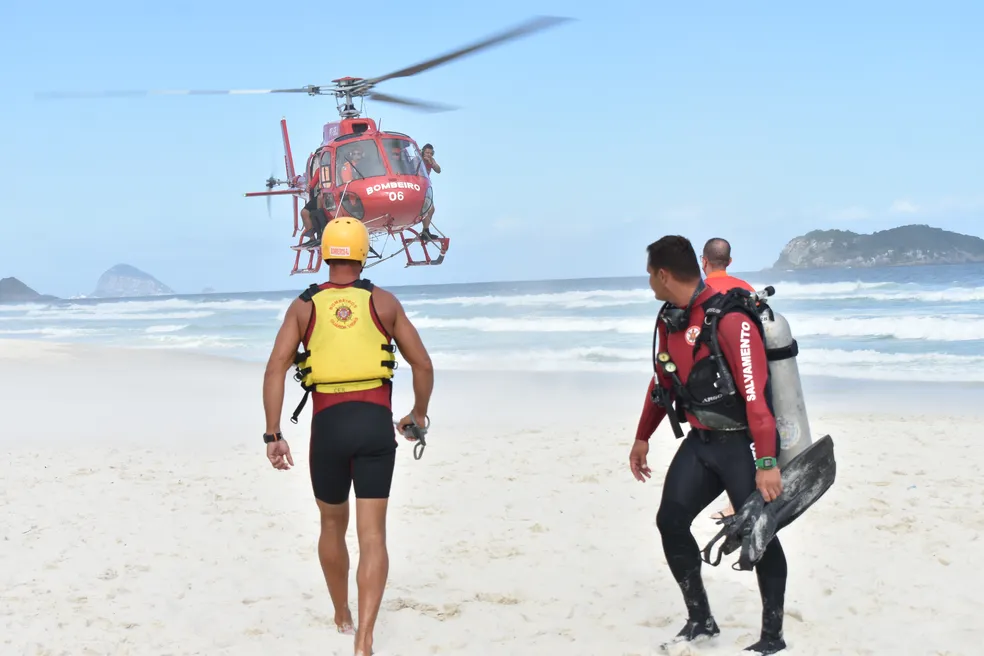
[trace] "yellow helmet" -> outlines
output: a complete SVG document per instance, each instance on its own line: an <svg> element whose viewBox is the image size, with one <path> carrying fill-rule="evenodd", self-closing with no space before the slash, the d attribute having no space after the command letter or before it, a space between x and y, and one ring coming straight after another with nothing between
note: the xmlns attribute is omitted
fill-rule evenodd
<svg viewBox="0 0 984 656"><path fill-rule="evenodd" d="M360 220L349 217L340 217L328 222L323 232L321 248L322 258L327 262L331 260L350 260L359 261L364 267L369 251L369 233L365 226Z"/></svg>

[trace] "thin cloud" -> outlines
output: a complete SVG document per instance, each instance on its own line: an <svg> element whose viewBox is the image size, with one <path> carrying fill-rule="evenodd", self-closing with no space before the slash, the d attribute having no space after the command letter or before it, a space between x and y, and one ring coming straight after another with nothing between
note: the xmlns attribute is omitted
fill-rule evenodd
<svg viewBox="0 0 984 656"><path fill-rule="evenodd" d="M915 214L920 212L920 207L908 200L895 200L889 209L890 214Z"/></svg>
<svg viewBox="0 0 984 656"><path fill-rule="evenodd" d="M833 212L831 216L832 220L846 222L864 220L871 217L871 212L865 208L860 206L853 206Z"/></svg>

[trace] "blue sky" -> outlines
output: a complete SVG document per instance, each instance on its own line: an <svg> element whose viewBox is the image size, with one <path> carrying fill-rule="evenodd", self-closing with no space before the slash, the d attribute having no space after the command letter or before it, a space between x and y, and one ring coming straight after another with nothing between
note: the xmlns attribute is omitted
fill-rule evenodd
<svg viewBox="0 0 984 656"><path fill-rule="evenodd" d="M263 200L241 196L283 172L278 120L287 117L296 161L303 161L320 140L321 125L337 116L333 99L283 95L35 102L34 91L133 88L264 88L323 84L343 75L371 77L417 62L538 14L568 15L577 21L379 88L383 91L457 105L458 112L426 115L367 101L367 113L389 128L434 144L444 173L435 177L436 225L453 240L442 266L404 269L397 259L369 271L381 285L643 274L645 244L667 233L685 234L697 244L714 235L733 241L736 271L770 266L787 240L810 229L836 227L866 232L906 223L924 223L984 237L983 42L979 37L984 11L978 2L669 3L540 1L373 3L280 4L265 2L7 2L0 13L0 124L4 156L0 165L0 277L14 275L40 291L64 296L90 292L101 272L120 261L139 267L181 292L287 289L307 286L311 276L291 277L290 200L274 199L272 221Z"/></svg>

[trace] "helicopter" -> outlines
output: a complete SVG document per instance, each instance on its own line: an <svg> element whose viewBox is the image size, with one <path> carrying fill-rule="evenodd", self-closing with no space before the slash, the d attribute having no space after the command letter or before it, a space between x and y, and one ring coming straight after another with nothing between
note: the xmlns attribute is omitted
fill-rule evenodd
<svg viewBox="0 0 984 656"><path fill-rule="evenodd" d="M302 172L296 171L285 117L280 122L286 179L278 179L271 175L265 182L266 191L245 192L244 197L267 197L269 210L270 196L292 196L293 205L294 264L290 275L319 272L323 260L318 236L325 223L337 217L352 217L362 222L370 233L370 249L365 269L403 254L407 257L405 266L441 265L448 251L451 240L431 224L426 232L417 229L434 207L433 194L429 171L417 142L407 134L381 129L375 119L362 116L365 99L431 112L451 111L454 107L381 93L374 90L375 85L390 79L412 76L464 56L572 20L564 17L537 16L519 25L420 63L374 78L343 77L333 80L331 85L309 85L297 88L253 90L120 91L97 94L119 96L164 94L182 95L293 93L335 97L339 120L323 124L321 143L308 157ZM312 231L300 221L300 210L311 199L324 212L311 212ZM420 245L421 256L414 257L410 247ZM308 253L307 261L302 265L302 253ZM44 94L63 98L67 94ZM68 94L75 97L94 94Z"/></svg>

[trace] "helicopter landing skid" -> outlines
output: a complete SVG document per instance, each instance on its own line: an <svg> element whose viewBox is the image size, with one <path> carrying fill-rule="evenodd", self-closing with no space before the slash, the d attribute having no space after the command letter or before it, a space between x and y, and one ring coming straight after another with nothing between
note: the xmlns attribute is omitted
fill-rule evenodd
<svg viewBox="0 0 984 656"><path fill-rule="evenodd" d="M290 275L310 273L315 273L319 271L323 260L320 255L320 246L302 246L304 242L309 240L303 233L300 237L298 244L290 247L296 253L294 265ZM306 267L300 268L302 254L305 250L308 255L308 259Z"/></svg>
<svg viewBox="0 0 984 656"><path fill-rule="evenodd" d="M399 238L397 248L390 253L385 244L370 245L370 250L365 267L367 269L405 253L407 260L405 267L414 266L438 265L442 263L449 247L449 238L442 236L432 240L422 239L416 230L408 227L401 230L390 231L386 230L374 233L373 241L380 237L387 236L386 244L391 239ZM302 234L297 244L289 247L296 252L294 265L290 275L316 273L320 270L323 262L320 246L307 246L301 245L308 239ZM423 256L419 259L415 259L410 248L418 243ZM301 264L303 252L307 252L307 264L302 269Z"/></svg>
<svg viewBox="0 0 984 656"><path fill-rule="evenodd" d="M415 229L408 227L401 230L399 234L407 260L406 267L415 266L440 265L443 261L449 247L449 238L442 236L436 239L423 239ZM419 243L423 259L414 259L411 253L411 245ZM436 251L436 256L432 256L432 251Z"/></svg>

